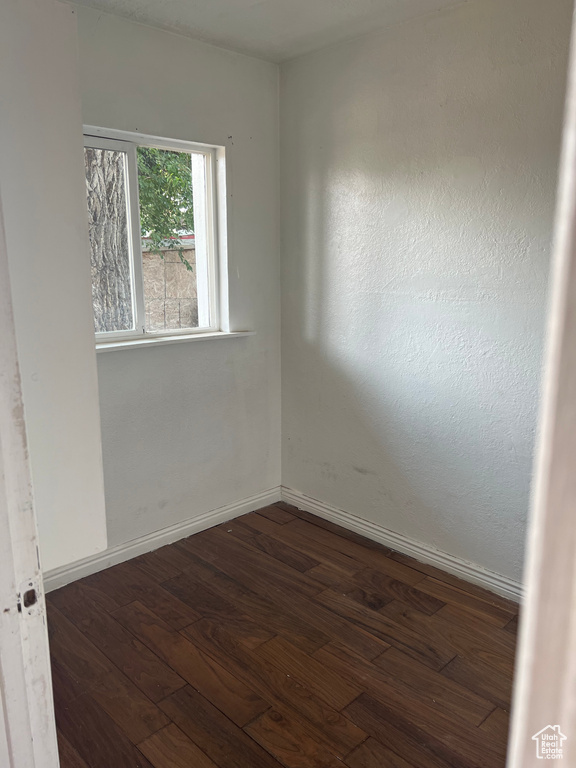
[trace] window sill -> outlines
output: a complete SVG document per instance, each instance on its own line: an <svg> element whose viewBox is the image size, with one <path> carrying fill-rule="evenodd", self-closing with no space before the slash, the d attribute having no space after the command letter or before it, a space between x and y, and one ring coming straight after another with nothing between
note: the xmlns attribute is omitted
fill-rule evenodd
<svg viewBox="0 0 576 768"><path fill-rule="evenodd" d="M106 341L96 342L96 352L98 353L123 349L127 349L139 347L147 347L185 342L235 338L255 335L255 331L245 331L229 332L220 331L214 332L175 335L169 336L149 336L113 341Z"/></svg>

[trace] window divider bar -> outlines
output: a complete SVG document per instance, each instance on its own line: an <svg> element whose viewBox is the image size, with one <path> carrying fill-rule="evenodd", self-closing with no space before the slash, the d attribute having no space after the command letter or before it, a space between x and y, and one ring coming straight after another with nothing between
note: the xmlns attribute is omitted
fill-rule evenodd
<svg viewBox="0 0 576 768"><path fill-rule="evenodd" d="M127 146L127 172L129 208L129 214L133 279L133 302L135 318L135 325L138 335L146 333L145 324L145 311L143 269L142 242L140 223L140 216L138 178L137 149L136 145L132 143Z"/></svg>

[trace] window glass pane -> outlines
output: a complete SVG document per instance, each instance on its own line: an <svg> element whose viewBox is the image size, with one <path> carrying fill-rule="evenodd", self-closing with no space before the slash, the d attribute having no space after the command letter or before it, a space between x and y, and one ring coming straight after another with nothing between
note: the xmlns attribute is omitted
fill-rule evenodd
<svg viewBox="0 0 576 768"><path fill-rule="evenodd" d="M197 270L196 197L198 190L193 188L192 161L197 156L187 152L180 152L149 147L137 147L141 230L142 236L144 297L146 331L153 332L199 327Z"/></svg>
<svg viewBox="0 0 576 768"><path fill-rule="evenodd" d="M125 152L85 147L85 163L91 261L93 308L96 332L124 331L134 329L134 317L132 295L132 283L127 201Z"/></svg>

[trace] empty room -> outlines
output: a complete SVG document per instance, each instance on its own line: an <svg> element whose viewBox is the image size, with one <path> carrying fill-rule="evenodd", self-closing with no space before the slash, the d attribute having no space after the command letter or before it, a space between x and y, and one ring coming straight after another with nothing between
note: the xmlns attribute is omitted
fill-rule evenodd
<svg viewBox="0 0 576 768"><path fill-rule="evenodd" d="M573 2L563 0L4 0L0 9L0 476L0 768L505 768L526 768L552 758L576 767L572 570L576 434L576 248L575 77L569 73Z"/></svg>

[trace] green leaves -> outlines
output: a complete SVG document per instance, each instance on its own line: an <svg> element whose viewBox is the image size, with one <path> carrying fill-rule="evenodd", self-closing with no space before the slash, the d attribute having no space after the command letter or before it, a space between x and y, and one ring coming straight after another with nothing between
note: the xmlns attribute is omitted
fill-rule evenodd
<svg viewBox="0 0 576 768"><path fill-rule="evenodd" d="M163 249L177 250L181 260L188 270L193 269L185 257L181 236L194 231L191 159L190 153L165 150L149 147L137 147L140 215L142 236L147 238L149 250L163 257Z"/></svg>

